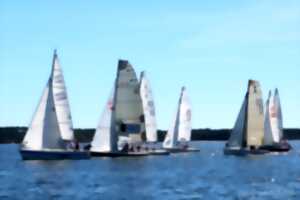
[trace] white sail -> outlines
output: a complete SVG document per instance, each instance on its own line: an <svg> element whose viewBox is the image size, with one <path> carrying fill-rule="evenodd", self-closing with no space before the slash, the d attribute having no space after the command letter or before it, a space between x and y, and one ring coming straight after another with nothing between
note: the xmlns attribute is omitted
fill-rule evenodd
<svg viewBox="0 0 300 200"><path fill-rule="evenodd" d="M115 89L113 89L109 98L106 104L95 133L93 140L91 144L91 151L94 152L112 152L117 151L117 140L118 140L116 131L115 122Z"/></svg>
<svg viewBox="0 0 300 200"><path fill-rule="evenodd" d="M56 111L54 103L52 83L52 79L50 78L44 91L36 111L22 143L24 148L29 149L35 150L50 149L64 149L65 145L61 137L60 131L57 118Z"/></svg>
<svg viewBox="0 0 300 200"><path fill-rule="evenodd" d="M144 132L143 112L142 101L140 96L139 87L139 83L135 72L133 68L128 61L124 60L119 60L117 76L116 83L116 121L118 128L118 135L121 137L129 137L131 143L138 143L142 141L142 132Z"/></svg>
<svg viewBox="0 0 300 200"><path fill-rule="evenodd" d="M141 72L140 85L140 93L142 101L143 106L144 116L146 134L146 138L148 142L156 142L157 140L157 129L156 120L155 109L154 100L149 80L147 78L145 72Z"/></svg>
<svg viewBox="0 0 300 200"><path fill-rule="evenodd" d="M279 143L282 137L282 128L283 130L282 121L282 117L280 101L278 91L276 88L274 95L274 96L271 97L270 101L269 110L269 114L271 130L273 135L273 142L275 143Z"/></svg>
<svg viewBox="0 0 300 200"><path fill-rule="evenodd" d="M272 95L270 90L268 98L266 102L265 114L264 123L264 145L272 145L274 143L274 139L271 127L270 116L270 105L271 97Z"/></svg>
<svg viewBox="0 0 300 200"><path fill-rule="evenodd" d="M74 139L73 127L71 113L65 83L62 70L60 65L59 62L58 57L55 50L54 54L52 67L53 79L53 87L54 99L59 125L63 140L68 140L70 141Z"/></svg>
<svg viewBox="0 0 300 200"><path fill-rule="evenodd" d="M179 142L186 142L191 140L191 133L192 129L191 120L192 116L191 109L191 104L185 87L183 87L181 91L181 95L180 110L179 128L178 139Z"/></svg>
<svg viewBox="0 0 300 200"><path fill-rule="evenodd" d="M282 140L283 138L283 120L282 113L281 104L280 100L279 93L278 89L276 87L274 97L274 102L277 109L276 108L277 112L278 127L279 131L279 139Z"/></svg>
<svg viewBox="0 0 300 200"><path fill-rule="evenodd" d="M230 137L228 142L228 146L233 147L242 147L243 145L243 141L245 137L245 125L246 119L247 101L247 95L246 95L243 102L238 115L237 119L233 128L231 132Z"/></svg>
<svg viewBox="0 0 300 200"><path fill-rule="evenodd" d="M179 108L178 108L174 117L173 118L171 125L168 130L164 140L163 143L163 148L175 148L177 146L177 142L179 126L179 117L180 113L179 112Z"/></svg>
<svg viewBox="0 0 300 200"><path fill-rule="evenodd" d="M247 137L247 146L255 146L257 147L262 145L263 143L264 131L264 113L262 95L259 82L253 80L249 80L248 89L248 96L247 117L247 125L246 129Z"/></svg>

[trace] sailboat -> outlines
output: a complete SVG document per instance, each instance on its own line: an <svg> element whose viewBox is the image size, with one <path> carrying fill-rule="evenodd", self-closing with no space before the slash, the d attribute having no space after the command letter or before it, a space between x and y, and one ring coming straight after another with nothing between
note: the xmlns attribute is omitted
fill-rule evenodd
<svg viewBox="0 0 300 200"><path fill-rule="evenodd" d="M172 153L187 152L195 152L200 150L189 147L189 143L191 139L191 133L192 129L191 122L191 106L190 101L188 97L187 92L185 87L182 87L180 96L177 108L177 111L173 121L168 131L164 141L163 144L163 148L167 150Z"/></svg>
<svg viewBox="0 0 300 200"><path fill-rule="evenodd" d="M259 148L263 145L264 133L264 116L263 105L262 94L259 82L254 80L249 80L248 85L248 89L246 94L244 100L233 129L232 129L230 137L224 148L224 154L234 154L238 155L255 154L260 154L268 152Z"/></svg>
<svg viewBox="0 0 300 200"><path fill-rule="evenodd" d="M262 147L260 148L263 149L268 150L272 152L284 152L288 151L292 148L291 147L287 141L283 139L283 124L281 107L278 89L276 88L273 96L271 91L270 90L268 98L266 102L265 116L264 125L265 129L264 142Z"/></svg>
<svg viewBox="0 0 300 200"><path fill-rule="evenodd" d="M143 116L143 109L141 99L139 93L139 84L134 69L127 60L119 60L117 74L112 93L106 105L93 139L90 151L92 156L107 156L111 157L130 156L144 156L149 154L141 148L143 142L142 135L144 127Z"/></svg>
<svg viewBox="0 0 300 200"><path fill-rule="evenodd" d="M154 100L151 87L150 82L146 75L146 71L142 71L140 77L140 94L142 102L143 108L143 118L145 125L145 131L146 143L144 148L152 155L167 155L170 153L169 152L163 149L159 149L156 147L158 138L157 137L157 129L156 116Z"/></svg>
<svg viewBox="0 0 300 200"><path fill-rule="evenodd" d="M35 113L23 140L20 151L21 155L24 160L41 160L64 159L85 159L89 158L89 153L74 149L71 145L74 140L73 128L66 90L61 69L58 63L58 58L55 50L53 58L52 71L45 88Z"/></svg>

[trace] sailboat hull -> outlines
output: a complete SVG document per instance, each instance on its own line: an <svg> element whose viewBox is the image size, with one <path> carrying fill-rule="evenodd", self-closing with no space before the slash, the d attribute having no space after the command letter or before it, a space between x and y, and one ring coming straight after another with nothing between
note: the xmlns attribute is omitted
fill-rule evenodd
<svg viewBox="0 0 300 200"><path fill-rule="evenodd" d="M90 155L94 157L139 157L151 155L147 152L90 152Z"/></svg>
<svg viewBox="0 0 300 200"><path fill-rule="evenodd" d="M200 152L200 150L195 148L166 148L164 149L171 153L183 153L196 152Z"/></svg>
<svg viewBox="0 0 300 200"><path fill-rule="evenodd" d="M223 152L224 152L225 155L230 155L245 156L250 154L257 155L269 153L269 151L262 149L256 149L240 148L225 148Z"/></svg>
<svg viewBox="0 0 300 200"><path fill-rule="evenodd" d="M21 149L20 152L21 155L23 160L74 160L89 159L90 157L88 152L82 151L72 151L52 150L39 150L41 151L35 150L27 150Z"/></svg>
<svg viewBox="0 0 300 200"><path fill-rule="evenodd" d="M266 145L261 147L260 149L266 150L272 152L287 152L292 149L291 145L289 143L285 142L279 142L281 143L276 143L272 145Z"/></svg>

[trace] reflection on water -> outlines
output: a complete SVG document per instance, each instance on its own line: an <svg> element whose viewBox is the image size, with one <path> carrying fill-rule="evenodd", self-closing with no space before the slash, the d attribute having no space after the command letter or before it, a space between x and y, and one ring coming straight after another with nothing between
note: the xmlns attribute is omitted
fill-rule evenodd
<svg viewBox="0 0 300 200"><path fill-rule="evenodd" d="M200 153L180 154L168 156L155 156L135 158L121 158L113 159L107 158L103 159L97 158L89 160L71 161L21 161L17 145L0 145L0 199L89 199L131 199L135 200L160 199L259 199L300 199L300 153L296 150L300 148L300 142L293 142L294 150L287 154L255 155L246 157L224 156L222 151L224 142L200 142L194 144L202 149Z"/></svg>

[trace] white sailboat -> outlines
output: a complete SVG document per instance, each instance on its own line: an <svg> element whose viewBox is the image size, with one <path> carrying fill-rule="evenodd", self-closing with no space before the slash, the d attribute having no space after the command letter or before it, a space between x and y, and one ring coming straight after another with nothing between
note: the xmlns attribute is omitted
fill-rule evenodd
<svg viewBox="0 0 300 200"><path fill-rule="evenodd" d="M246 94L241 108L237 119L233 128L229 139L225 146L224 153L227 154L234 154L243 155L249 153L257 154L266 153L266 151L259 149L262 145L264 136L264 120L262 94L259 82L253 80L249 80L248 85L248 89Z"/></svg>
<svg viewBox="0 0 300 200"><path fill-rule="evenodd" d="M187 92L185 87L182 87L176 114L172 123L166 135L166 137L163 143L163 148L171 152L178 152L199 151L199 150L192 148L191 149L188 145L191 139L191 133L192 129L191 122L191 106L190 101L188 97Z"/></svg>
<svg viewBox="0 0 300 200"><path fill-rule="evenodd" d="M61 127L60 129L58 110L63 116L62 109L57 109L57 104L55 104L54 86L53 81L54 73L55 69L54 64L56 62L53 62L52 72L45 88L31 123L25 136L23 140L22 145L20 152L24 160L29 159L83 159L88 158L88 154L84 152L70 150L68 147L68 143L64 140ZM57 57L56 52L54 55L54 61Z"/></svg>
<svg viewBox="0 0 300 200"><path fill-rule="evenodd" d="M144 156L149 154L141 150L142 138L142 134L144 127L144 121L142 120L143 110L141 99L139 93L139 84L135 72L129 62L124 60L119 60L116 80L115 82L113 91L104 110L91 145L91 155L96 156L107 156L111 157L128 156Z"/></svg>
<svg viewBox="0 0 300 200"><path fill-rule="evenodd" d="M283 139L283 125L281 107L278 89L275 89L274 95L273 96L270 90L269 94L268 99L266 103L265 120L264 122L265 126L264 144L262 148L270 151L279 152L283 152L288 151L292 148L291 147L286 140Z"/></svg>

